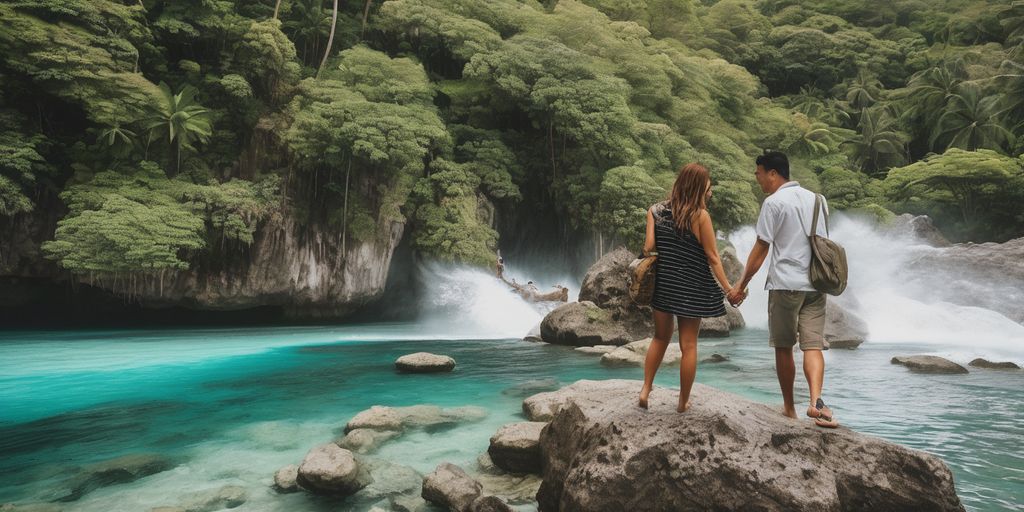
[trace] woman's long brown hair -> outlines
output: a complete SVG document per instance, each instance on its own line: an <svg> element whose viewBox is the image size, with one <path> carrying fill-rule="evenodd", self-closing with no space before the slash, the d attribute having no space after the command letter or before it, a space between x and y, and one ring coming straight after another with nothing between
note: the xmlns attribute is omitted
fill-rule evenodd
<svg viewBox="0 0 1024 512"><path fill-rule="evenodd" d="M706 195L709 184L709 173L706 168L697 163L688 163L681 168L669 196L669 201L673 216L673 220L680 233L689 230L699 211L706 208Z"/></svg>

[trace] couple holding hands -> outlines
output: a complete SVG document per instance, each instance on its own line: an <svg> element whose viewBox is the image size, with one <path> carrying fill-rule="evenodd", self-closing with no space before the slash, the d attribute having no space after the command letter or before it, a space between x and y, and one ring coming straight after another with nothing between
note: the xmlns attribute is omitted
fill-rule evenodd
<svg viewBox="0 0 1024 512"><path fill-rule="evenodd" d="M655 332L645 359L644 382L639 398L639 406L646 409L654 377L672 337L673 317L677 320L682 354L678 411L683 413L690 407L689 396L696 375L697 353L696 345L701 319L725 315L724 297L735 307L747 297L746 286L770 254L767 272L769 343L775 350L776 369L784 401L784 415L797 419L793 393L796 368L792 349L798 342L803 353L803 367L810 391L810 401L806 413L820 427L838 427L832 411L821 398L824 374L823 350L829 349L824 337L826 296L812 286L808 276L812 255L805 219L815 216L817 195L790 179L788 158L781 152L767 152L756 159L755 179L767 197L763 202L756 226L757 240L748 258L740 282L730 284L718 253L715 232L706 205L712 194L710 175L703 166L692 162L682 167L667 200L653 205L648 212L644 253L657 251L658 261L652 303ZM826 234L826 227L814 221L812 225L821 236ZM822 208L827 215L827 207L822 199Z"/></svg>

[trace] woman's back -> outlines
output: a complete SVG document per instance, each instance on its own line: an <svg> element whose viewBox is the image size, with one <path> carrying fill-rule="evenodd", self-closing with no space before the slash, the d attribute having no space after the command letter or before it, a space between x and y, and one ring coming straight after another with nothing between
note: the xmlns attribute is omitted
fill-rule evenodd
<svg viewBox="0 0 1024 512"><path fill-rule="evenodd" d="M667 312L679 316L695 318L717 317L725 314L724 295L712 274L704 249L690 228L680 232L674 222L672 209L668 200L651 206L655 227L655 243L658 253L658 264L655 276L655 287L652 307L657 310Z"/></svg>

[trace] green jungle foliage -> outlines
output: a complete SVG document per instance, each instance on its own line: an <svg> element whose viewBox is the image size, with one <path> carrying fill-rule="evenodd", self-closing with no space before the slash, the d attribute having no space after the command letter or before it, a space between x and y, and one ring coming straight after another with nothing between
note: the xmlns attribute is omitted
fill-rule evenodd
<svg viewBox="0 0 1024 512"><path fill-rule="evenodd" d="M1003 240L1024 235L1022 161L1024 137L1024 1L948 0L487 0L403 0L340 2L332 34L332 3L319 0L15 0L0 4L0 215L12 221L67 207L44 253L70 272L100 276L146 275L214 260L243 257L264 224L289 215L301 229L332 229L345 244L374 243L399 222L421 256L486 265L500 242L494 219L518 204L551 205L568 226L604 239L639 246L646 206L665 197L679 166L697 160L710 169L715 189L710 209L717 228L726 231L754 221L761 196L753 180L753 158L767 148L790 153L797 179L826 195L836 209L861 210L882 219L901 212L929 213L954 240Z"/></svg>

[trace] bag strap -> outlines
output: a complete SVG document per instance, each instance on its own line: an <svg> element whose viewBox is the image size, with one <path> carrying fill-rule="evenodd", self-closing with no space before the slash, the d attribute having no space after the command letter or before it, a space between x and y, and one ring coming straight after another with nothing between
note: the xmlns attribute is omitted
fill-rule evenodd
<svg viewBox="0 0 1024 512"><path fill-rule="evenodd" d="M830 238L829 225L829 216L828 212L824 210L822 204L823 196L820 194L816 194L815 204L811 230L809 236L813 236L816 235L816 226L817 228L819 210L821 211L825 219L826 236Z"/></svg>

